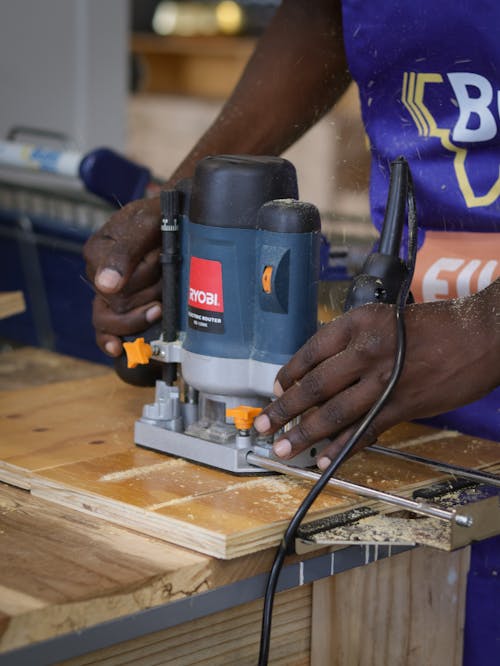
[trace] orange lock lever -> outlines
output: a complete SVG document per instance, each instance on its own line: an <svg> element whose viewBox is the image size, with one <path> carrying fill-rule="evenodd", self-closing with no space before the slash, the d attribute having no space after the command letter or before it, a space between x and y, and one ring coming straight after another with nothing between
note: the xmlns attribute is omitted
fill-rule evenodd
<svg viewBox="0 0 500 666"><path fill-rule="evenodd" d="M226 416L234 418L234 424L238 430L250 430L253 424L254 419L262 412L262 408L240 405L235 408L229 409L226 410Z"/></svg>
<svg viewBox="0 0 500 666"><path fill-rule="evenodd" d="M153 354L151 345L145 342L144 338L140 337L131 342L124 342L123 345L127 358L127 368L134 368L140 365L144 365L149 363L149 361Z"/></svg>

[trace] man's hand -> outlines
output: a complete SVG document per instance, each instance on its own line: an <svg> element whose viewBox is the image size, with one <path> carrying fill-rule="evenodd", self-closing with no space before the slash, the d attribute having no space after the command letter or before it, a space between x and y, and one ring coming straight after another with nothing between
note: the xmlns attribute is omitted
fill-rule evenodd
<svg viewBox="0 0 500 666"><path fill-rule="evenodd" d="M301 421L274 444L274 451L279 457L290 458L306 448L326 438L332 441L319 456L318 466L324 470L353 433L362 418L379 397L387 385L393 367L396 348L396 332L394 306L368 305L351 311L320 329L278 373L275 388L276 398L255 421L255 428L262 433L274 433L293 418L302 415ZM498 321L495 328L495 309L490 306L495 298L492 287L470 298L407 306L405 315L407 334L406 359L401 377L388 401L360 442L358 449L374 442L380 433L402 421L435 415L458 407L480 398L500 383L499 355L500 333Z"/></svg>
<svg viewBox="0 0 500 666"><path fill-rule="evenodd" d="M96 295L93 306L93 322L96 332L96 340L99 347L111 356L118 356L122 351L121 336L142 332L161 316L161 269L159 260L161 240L160 223L160 197L132 202L113 214L109 221L84 245L84 256L87 263L87 274L96 289Z"/></svg>

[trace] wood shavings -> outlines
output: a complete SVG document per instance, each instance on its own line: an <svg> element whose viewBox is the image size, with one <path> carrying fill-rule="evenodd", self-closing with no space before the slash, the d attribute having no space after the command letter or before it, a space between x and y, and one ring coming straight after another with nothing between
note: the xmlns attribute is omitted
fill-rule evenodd
<svg viewBox="0 0 500 666"><path fill-rule="evenodd" d="M423 544L444 550L448 550L449 536L449 526L445 525L439 519L431 518L401 518L384 515L378 515L362 519L354 524L340 527L320 533L311 538L317 544L352 543L403 544L411 545Z"/></svg>
<svg viewBox="0 0 500 666"><path fill-rule="evenodd" d="M172 458L160 463L148 465L110 473L104 475L99 478L99 482L108 482L121 481L134 478L143 478L154 472L163 471L171 471L180 466L184 467L190 463L182 459L176 459Z"/></svg>

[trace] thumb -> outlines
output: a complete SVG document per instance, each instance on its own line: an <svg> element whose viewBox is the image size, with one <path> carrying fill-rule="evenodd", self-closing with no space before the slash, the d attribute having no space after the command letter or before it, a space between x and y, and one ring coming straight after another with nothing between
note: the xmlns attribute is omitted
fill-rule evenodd
<svg viewBox="0 0 500 666"><path fill-rule="evenodd" d="M103 293L115 293L121 289L125 282L124 278L120 271L116 268L104 267L98 269L95 275L94 282L96 288Z"/></svg>
<svg viewBox="0 0 500 666"><path fill-rule="evenodd" d="M135 269L147 253L160 244L160 203L159 196L151 199L140 200L132 202L113 214L103 227L86 242L83 251L87 266L87 276L93 281L97 291L110 294L119 292L124 286Z"/></svg>

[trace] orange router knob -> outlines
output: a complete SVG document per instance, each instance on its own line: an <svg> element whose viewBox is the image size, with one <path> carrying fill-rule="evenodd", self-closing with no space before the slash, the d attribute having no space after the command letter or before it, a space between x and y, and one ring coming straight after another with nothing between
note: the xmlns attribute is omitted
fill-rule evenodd
<svg viewBox="0 0 500 666"><path fill-rule="evenodd" d="M153 353L151 345L145 342L144 338L140 337L131 342L124 342L123 345L127 358L127 368L134 368L141 364L148 364Z"/></svg>
<svg viewBox="0 0 500 666"><path fill-rule="evenodd" d="M253 424L254 419L262 412L262 408L241 405L234 408L226 410L226 416L234 418L234 424L238 430L250 430Z"/></svg>
<svg viewBox="0 0 500 666"><path fill-rule="evenodd" d="M261 279L263 291L267 294L270 294L272 291L272 283L273 267L269 265L265 266Z"/></svg>

